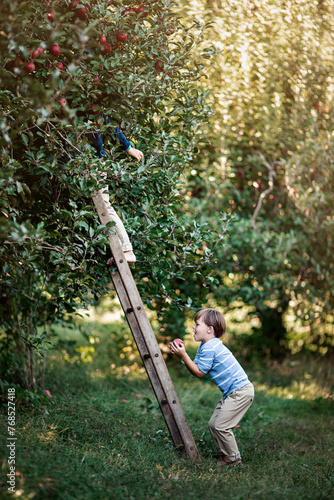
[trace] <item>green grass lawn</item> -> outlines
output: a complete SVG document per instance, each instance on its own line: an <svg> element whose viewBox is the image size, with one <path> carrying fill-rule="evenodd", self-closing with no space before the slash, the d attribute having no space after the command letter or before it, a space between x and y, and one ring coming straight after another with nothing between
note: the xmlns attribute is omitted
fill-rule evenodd
<svg viewBox="0 0 334 500"><path fill-rule="evenodd" d="M323 360L290 358L282 364L245 367L256 389L255 401L235 432L239 443L244 465L239 468L220 469L213 455L214 450L207 424L221 393L207 377L200 380L191 376L183 366L169 361L172 376L182 405L203 460L195 464L174 449L145 372L139 365L106 367L106 363L99 364L99 356L93 363L81 364L65 361L60 350L50 359L44 387L52 393L52 399L43 401L34 407L17 405L17 473L16 486L19 498L28 499L192 499L313 499L334 497L333 442L334 426L333 401L330 396L332 376L330 363ZM7 483L6 413L1 413L2 454L1 498L9 498Z"/></svg>

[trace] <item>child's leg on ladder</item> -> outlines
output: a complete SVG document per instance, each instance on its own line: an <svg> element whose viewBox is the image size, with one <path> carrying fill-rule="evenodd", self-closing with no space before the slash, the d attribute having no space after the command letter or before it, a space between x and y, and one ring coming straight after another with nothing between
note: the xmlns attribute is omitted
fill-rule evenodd
<svg viewBox="0 0 334 500"><path fill-rule="evenodd" d="M102 192L103 199L107 207L108 214L110 215L111 219L115 222L115 226L113 228L119 238L126 260L131 263L136 262L136 258L133 252L133 248L125 228L120 218L110 203L108 188L106 187ZM107 263L108 264L112 262L112 259L109 259Z"/></svg>

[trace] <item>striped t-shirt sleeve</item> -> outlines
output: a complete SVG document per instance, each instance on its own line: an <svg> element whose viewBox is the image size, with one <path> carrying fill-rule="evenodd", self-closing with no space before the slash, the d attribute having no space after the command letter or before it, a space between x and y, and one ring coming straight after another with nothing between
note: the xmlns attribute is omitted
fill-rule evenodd
<svg viewBox="0 0 334 500"><path fill-rule="evenodd" d="M198 352L194 360L194 361L198 366L199 370L205 374L212 369L214 359L215 351L216 350L209 347L209 345L206 349L204 344L203 344L198 351Z"/></svg>

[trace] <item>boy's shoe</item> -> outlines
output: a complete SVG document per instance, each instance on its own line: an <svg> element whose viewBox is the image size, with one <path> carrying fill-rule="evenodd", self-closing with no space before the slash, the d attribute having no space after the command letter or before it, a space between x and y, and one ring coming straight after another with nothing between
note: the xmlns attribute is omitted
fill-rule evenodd
<svg viewBox="0 0 334 500"><path fill-rule="evenodd" d="M218 462L218 465L221 466L233 466L241 464L242 466L242 463L241 458L236 459L238 460L232 461L225 461L225 460Z"/></svg>

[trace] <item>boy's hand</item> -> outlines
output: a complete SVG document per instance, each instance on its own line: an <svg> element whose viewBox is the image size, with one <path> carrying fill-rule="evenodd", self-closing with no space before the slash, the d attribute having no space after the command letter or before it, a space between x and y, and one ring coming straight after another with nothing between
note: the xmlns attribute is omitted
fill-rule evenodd
<svg viewBox="0 0 334 500"><path fill-rule="evenodd" d="M176 354L178 356L182 358L186 353L186 352L183 342L180 346L176 340L169 344L170 351L172 354Z"/></svg>
<svg viewBox="0 0 334 500"><path fill-rule="evenodd" d="M143 153L139 150L131 147L127 152L128 154L132 156L139 161L144 157Z"/></svg>

